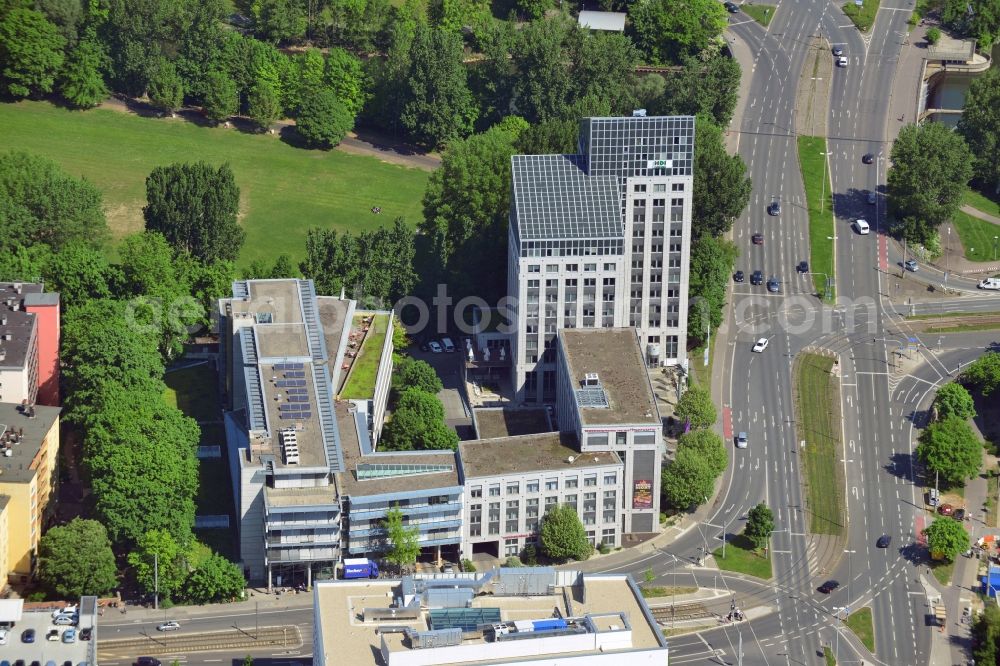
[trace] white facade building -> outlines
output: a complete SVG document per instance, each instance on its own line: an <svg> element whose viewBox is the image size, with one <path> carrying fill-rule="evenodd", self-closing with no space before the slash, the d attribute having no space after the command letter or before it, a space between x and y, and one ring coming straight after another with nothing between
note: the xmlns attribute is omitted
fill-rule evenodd
<svg viewBox="0 0 1000 666"><path fill-rule="evenodd" d="M465 558L483 552L501 558L519 555L526 545L537 540L541 519L550 507L561 504L573 506L580 517L592 545L605 544L613 548L621 545L619 508L623 495L624 467L617 454L608 450L582 454L576 449L574 437L555 432L462 442L459 446L459 456L464 476L462 553Z"/></svg>
<svg viewBox="0 0 1000 666"><path fill-rule="evenodd" d="M638 115L628 118L585 118L582 122L578 155L515 155L512 159L512 188L508 256L508 293L513 299L509 314L517 326L512 338L514 387L519 402L554 402L556 392L555 333L563 328L636 327L648 365L669 365L684 362L686 331L693 178L694 117L651 117Z"/></svg>

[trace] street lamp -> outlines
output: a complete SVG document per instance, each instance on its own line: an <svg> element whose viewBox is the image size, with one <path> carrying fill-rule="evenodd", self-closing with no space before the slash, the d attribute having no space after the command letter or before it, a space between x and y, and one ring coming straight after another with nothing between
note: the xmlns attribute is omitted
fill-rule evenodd
<svg viewBox="0 0 1000 666"><path fill-rule="evenodd" d="M824 166L823 173L821 191L821 204L820 213L824 212L825 202L825 187L828 157L833 154L831 150L830 152L824 152L819 154L824 157L823 164Z"/></svg>
<svg viewBox="0 0 1000 666"><path fill-rule="evenodd" d="M998 260L997 259L997 251L998 239L1000 239L1000 236L996 235L992 238L994 238L994 261Z"/></svg>

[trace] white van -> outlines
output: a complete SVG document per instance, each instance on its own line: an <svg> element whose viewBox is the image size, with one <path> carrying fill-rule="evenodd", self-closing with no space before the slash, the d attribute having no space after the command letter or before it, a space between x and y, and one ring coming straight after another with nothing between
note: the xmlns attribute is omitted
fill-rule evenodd
<svg viewBox="0 0 1000 666"><path fill-rule="evenodd" d="M456 349L455 345L449 337L442 337L441 342L445 352L450 353L454 352Z"/></svg>
<svg viewBox="0 0 1000 666"><path fill-rule="evenodd" d="M986 278L977 284L979 289L994 290L1000 290L1000 278Z"/></svg>
<svg viewBox="0 0 1000 666"><path fill-rule="evenodd" d="M862 235L866 235L870 233L870 227L866 220L862 219L857 219L854 223L854 228L858 234Z"/></svg>

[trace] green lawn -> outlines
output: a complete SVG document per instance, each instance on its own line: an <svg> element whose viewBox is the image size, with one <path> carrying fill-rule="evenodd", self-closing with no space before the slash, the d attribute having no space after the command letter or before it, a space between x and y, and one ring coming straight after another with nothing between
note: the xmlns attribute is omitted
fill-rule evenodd
<svg viewBox="0 0 1000 666"><path fill-rule="evenodd" d="M995 195L989 197L976 190L969 188L966 192L963 198L963 203L973 207L985 213L992 215L996 217L1000 217L1000 195Z"/></svg>
<svg viewBox="0 0 1000 666"><path fill-rule="evenodd" d="M825 646L823 647L826 666L836 666L837 662L835 657L832 651L829 647Z"/></svg>
<svg viewBox="0 0 1000 666"><path fill-rule="evenodd" d="M164 374L164 380L168 387L165 396L168 403L178 408L187 415L198 421L215 421L221 419L216 373L205 364Z"/></svg>
<svg viewBox="0 0 1000 666"><path fill-rule="evenodd" d="M760 551L756 550L751 541L741 534L731 538L726 547L726 557L722 558L722 547L717 548L713 553L717 566L723 570L744 573L765 580L771 579L773 575L770 555L765 557Z"/></svg>
<svg viewBox="0 0 1000 666"><path fill-rule="evenodd" d="M196 513L200 515L215 515L228 514L233 517L232 488L225 457L216 459L203 459L199 461L199 488L196 500ZM225 456L225 448L222 455Z"/></svg>
<svg viewBox="0 0 1000 666"><path fill-rule="evenodd" d="M955 565L954 561L944 560L938 561L931 561L930 566L934 576L940 584L946 586L950 584Z"/></svg>
<svg viewBox="0 0 1000 666"><path fill-rule="evenodd" d="M1000 259L1000 238L996 239L993 237L1000 237L1000 226L968 215L958 210L952 218L952 222L959 236L964 249L964 255L967 260L978 262L991 262Z"/></svg>
<svg viewBox="0 0 1000 666"><path fill-rule="evenodd" d="M850 630L854 632L869 651L874 653L875 649L875 641L872 617L872 610L868 607L864 607L850 614L845 624Z"/></svg>
<svg viewBox="0 0 1000 666"><path fill-rule="evenodd" d="M384 343L389 324L389 315L377 315L373 327L368 333L341 392L341 397L348 399L365 399L373 397L379 364ZM354 326L358 328L361 324L361 315L356 315L354 319Z"/></svg>
<svg viewBox="0 0 1000 666"><path fill-rule="evenodd" d="M832 298L832 294L825 294L827 277L835 284L833 256L834 256L834 242L827 239L835 236L832 196L825 154L827 150L826 140L821 137L799 136L797 143L799 163L806 194L809 219L810 263L816 293L824 294L826 298Z"/></svg>
<svg viewBox="0 0 1000 666"><path fill-rule="evenodd" d="M861 31L868 31L874 23L879 7L879 0L865 0L862 7L858 8L853 0L842 6L843 11L857 27Z"/></svg>
<svg viewBox="0 0 1000 666"><path fill-rule="evenodd" d="M841 454L840 438L841 432L838 419L840 399L835 381L831 374L834 359L812 354L802 354L796 359L794 375L794 392L796 399L797 438L807 443L800 451L807 490L807 501L810 519L810 531L819 534L838 535L842 533L844 522L843 478L841 466L838 462Z"/></svg>
<svg viewBox="0 0 1000 666"><path fill-rule="evenodd" d="M741 10L766 28L774 17L776 6L774 5L745 3L741 6Z"/></svg>
<svg viewBox="0 0 1000 666"><path fill-rule="evenodd" d="M689 586L665 587L650 587L640 586L640 592L644 598L659 598L693 593L698 591L699 587Z"/></svg>
<svg viewBox="0 0 1000 666"><path fill-rule="evenodd" d="M255 259L271 259L284 252L297 261L303 256L307 229L318 226L358 232L389 223L397 216L404 216L412 226L422 217L420 202L429 173L387 164L372 157L352 155L339 151L314 151L291 147L276 136L249 134L233 129L201 127L187 121L147 118L111 110L69 111L44 102L0 104L3 149L27 150L53 159L72 175L86 177L102 191L109 224L115 239L143 229L142 208L145 203L145 179L153 167L177 162L201 160L216 164L229 161L241 190L241 222L248 234L240 259L242 266ZM372 206L381 206L382 215L372 215Z"/></svg>

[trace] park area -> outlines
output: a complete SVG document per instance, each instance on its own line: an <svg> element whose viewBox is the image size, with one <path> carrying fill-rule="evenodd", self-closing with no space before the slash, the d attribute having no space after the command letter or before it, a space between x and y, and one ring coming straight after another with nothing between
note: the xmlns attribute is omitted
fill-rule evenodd
<svg viewBox="0 0 1000 666"><path fill-rule="evenodd" d="M102 191L107 219L115 240L142 230L146 178L153 168L179 162L230 163L241 191L240 222L248 234L238 263L245 266L257 258L272 263L277 254L289 254L295 263L304 256L306 231L316 226L358 233L388 224L400 215L413 227L422 215L420 202L429 174L425 171L388 164L371 157L293 147L277 137L197 124L179 119L148 118L112 110L69 111L46 102L24 101L0 105L0 125L3 129L3 149L24 150L54 160L72 176L86 178ZM372 214L372 207L380 207L381 215Z"/></svg>

